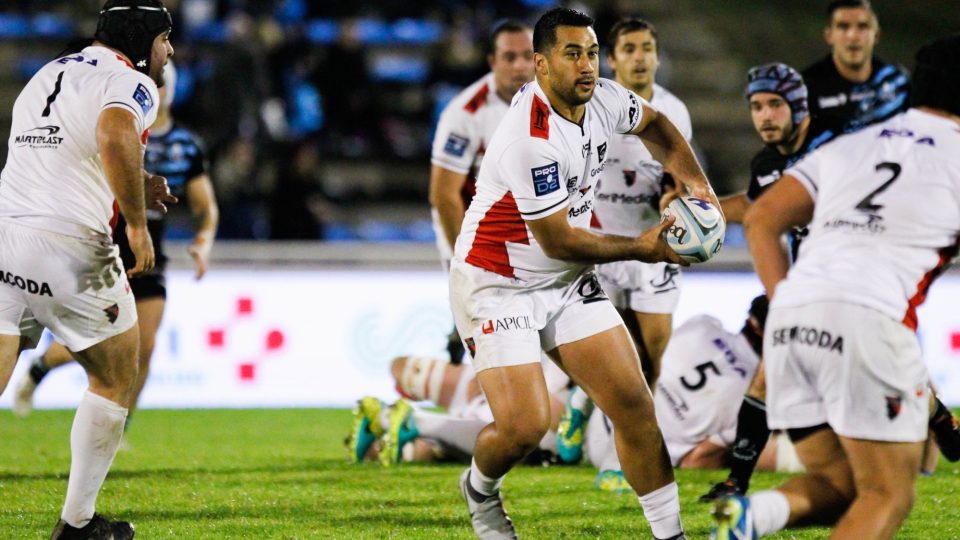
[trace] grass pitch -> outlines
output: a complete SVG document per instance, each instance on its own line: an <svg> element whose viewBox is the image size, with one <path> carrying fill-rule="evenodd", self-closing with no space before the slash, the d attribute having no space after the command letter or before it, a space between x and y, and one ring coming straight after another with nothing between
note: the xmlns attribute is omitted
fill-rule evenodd
<svg viewBox="0 0 960 540"><path fill-rule="evenodd" d="M375 464L347 465L341 442L349 427L350 416L347 410L221 410L165 411L138 411L128 436L130 450L120 451L97 504L104 514L134 522L138 538L217 539L245 538L266 539L334 538L351 539L411 538L415 539L472 538L466 511L456 486L461 465L407 466L386 470ZM9 411L0 411L0 538L48 538L63 503L69 466L69 433L74 411L37 411L25 420L16 419ZM594 470L585 467L523 468L513 471L505 483L505 500L522 538L651 538L636 498L598 492L592 488ZM918 481L918 502L899 539L960 539L960 466L942 461L935 476ZM707 507L695 499L725 474L719 471L678 471L684 522L689 538L707 538L711 523ZM775 538L824 538L827 530L814 528L783 533ZM783 475L757 473L754 488L775 486Z"/></svg>

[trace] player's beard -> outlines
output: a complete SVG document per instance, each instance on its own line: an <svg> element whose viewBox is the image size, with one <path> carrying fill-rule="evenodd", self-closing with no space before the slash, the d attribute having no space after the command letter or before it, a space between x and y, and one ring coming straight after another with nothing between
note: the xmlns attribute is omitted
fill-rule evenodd
<svg viewBox="0 0 960 540"><path fill-rule="evenodd" d="M569 86L565 86L557 84L551 81L551 88L555 94L561 98L568 106L577 106L582 105L590 101L590 100L596 87L595 84L586 95L577 92L576 82Z"/></svg>

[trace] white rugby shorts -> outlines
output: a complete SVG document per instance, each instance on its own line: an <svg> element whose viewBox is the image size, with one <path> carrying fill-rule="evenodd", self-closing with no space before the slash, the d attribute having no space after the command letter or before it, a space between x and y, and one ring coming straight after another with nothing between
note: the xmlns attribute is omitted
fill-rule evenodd
<svg viewBox="0 0 960 540"><path fill-rule="evenodd" d="M137 321L135 302L125 275L117 246L107 238L83 239L23 226L7 218L0 226L0 334L25 336L34 341L39 335L39 324L47 328L71 351L81 351L131 328Z"/></svg>
<svg viewBox="0 0 960 540"><path fill-rule="evenodd" d="M928 407L928 376L916 335L900 322L872 309L848 303L827 302L795 307L779 307L771 309L766 325L764 340L764 360L767 390L766 406L769 426L771 430L810 427L826 423L838 434L849 438L893 442L917 442L927 439Z"/></svg>
<svg viewBox="0 0 960 540"><path fill-rule="evenodd" d="M472 364L477 372L494 367L504 367L541 362L541 351L550 351L561 345L583 339L623 324L619 315L604 293L591 267L566 279L557 279L534 285L493 273L454 259L450 274L451 303L457 327L467 349L473 356Z"/></svg>
<svg viewBox="0 0 960 540"><path fill-rule="evenodd" d="M603 288L613 304L618 308L624 310L628 309L638 313L671 314L675 311L679 301L682 276L678 265L667 263L646 263L638 261L618 261L599 265L597 271Z"/></svg>

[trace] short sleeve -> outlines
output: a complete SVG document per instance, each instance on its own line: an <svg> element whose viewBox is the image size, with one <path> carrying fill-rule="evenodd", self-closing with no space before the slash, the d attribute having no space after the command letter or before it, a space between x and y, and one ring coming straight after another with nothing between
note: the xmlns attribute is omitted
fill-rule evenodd
<svg viewBox="0 0 960 540"><path fill-rule="evenodd" d="M114 74L107 80L102 103L101 110L114 107L126 109L134 115L138 123L138 131L142 133L152 125L156 118L159 99L157 87L154 82L144 75L132 69L125 69Z"/></svg>
<svg viewBox="0 0 960 540"><path fill-rule="evenodd" d="M678 101L678 105L672 112L674 116L668 116L674 125L675 125L682 135L688 142L692 141L693 135L692 122L688 110L682 103Z"/></svg>
<svg viewBox="0 0 960 540"><path fill-rule="evenodd" d="M568 193L563 180L566 176L568 166L562 158L561 153L546 141L533 138L522 138L509 146L503 154L498 164L498 174L512 193L521 216L526 220L541 219L566 208L568 203Z"/></svg>
<svg viewBox="0 0 960 540"><path fill-rule="evenodd" d="M431 158L431 163L452 171L463 174L469 173L481 143L476 118L462 107L451 104L442 113L434 137Z"/></svg>
<svg viewBox="0 0 960 540"><path fill-rule="evenodd" d="M617 133L624 134L632 132L640 122L643 114L643 108L650 106L645 100L616 82L608 79L601 79L598 83L595 93L599 105L613 129Z"/></svg>
<svg viewBox="0 0 960 540"><path fill-rule="evenodd" d="M808 154L795 164L784 172L784 176L789 175L797 179L807 191L814 202L816 202L819 189L821 165L824 160L827 153L821 150L812 152Z"/></svg>

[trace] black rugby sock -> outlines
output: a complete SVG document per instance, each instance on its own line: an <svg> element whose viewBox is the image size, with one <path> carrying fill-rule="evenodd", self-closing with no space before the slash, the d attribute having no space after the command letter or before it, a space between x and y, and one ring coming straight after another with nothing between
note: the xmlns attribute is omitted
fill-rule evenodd
<svg viewBox="0 0 960 540"><path fill-rule="evenodd" d="M748 489L751 478L761 453L769 438L770 432L767 423L765 404L762 400L749 396L745 396L738 414L737 435L731 454L732 464L729 479L735 482L745 493Z"/></svg>
<svg viewBox="0 0 960 540"><path fill-rule="evenodd" d="M49 373L50 369L43 364L43 357L41 356L32 361L29 373L29 375L35 384L39 384L45 376Z"/></svg>

